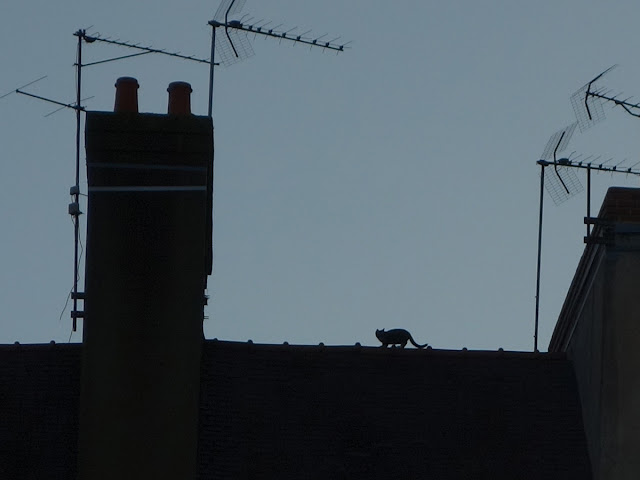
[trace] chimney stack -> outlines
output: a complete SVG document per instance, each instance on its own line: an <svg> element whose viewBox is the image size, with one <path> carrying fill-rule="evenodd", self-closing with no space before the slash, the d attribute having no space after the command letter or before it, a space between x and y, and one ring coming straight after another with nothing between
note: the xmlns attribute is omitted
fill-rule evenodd
<svg viewBox="0 0 640 480"><path fill-rule="evenodd" d="M208 173L213 154L213 131L210 117L190 115L189 96L191 88L182 82L170 89L170 115L137 113L137 80L125 76L116 83L115 112L87 112L85 137L87 159L88 193L82 387L80 405L79 478L83 480L110 479L195 479L196 473L201 348L203 339L204 290L208 266Z"/></svg>

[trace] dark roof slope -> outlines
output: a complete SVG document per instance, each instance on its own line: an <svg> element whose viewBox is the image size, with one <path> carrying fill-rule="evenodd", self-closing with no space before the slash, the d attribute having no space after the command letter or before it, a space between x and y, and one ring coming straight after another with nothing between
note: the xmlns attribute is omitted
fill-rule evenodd
<svg viewBox="0 0 640 480"><path fill-rule="evenodd" d="M76 466L81 356L81 349L79 344L63 345L0 345L0 478L13 480L32 479L76 479Z"/></svg>
<svg viewBox="0 0 640 480"><path fill-rule="evenodd" d="M366 347L317 347L258 345L207 340L203 351L199 451L199 479L371 478L503 479L591 479L572 365L560 354L535 354L401 350ZM41 479L75 478L80 384L81 345L0 345L0 478Z"/></svg>
<svg viewBox="0 0 640 480"><path fill-rule="evenodd" d="M201 398L201 424L199 462L201 479L239 478L264 479L278 478L333 479L345 478L524 479L591 479L591 475L575 381L571 365L563 355L385 349L369 347L308 347L255 345L212 341L205 344Z"/></svg>

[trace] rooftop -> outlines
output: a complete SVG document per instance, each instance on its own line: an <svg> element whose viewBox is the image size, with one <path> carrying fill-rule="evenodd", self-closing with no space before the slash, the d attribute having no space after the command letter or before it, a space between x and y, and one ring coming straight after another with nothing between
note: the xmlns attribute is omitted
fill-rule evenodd
<svg viewBox="0 0 640 480"><path fill-rule="evenodd" d="M432 478L550 479L591 478L573 369L563 353L426 350L353 346L323 346L267 345L209 340L203 346L198 464L200 479L245 478L386 478L425 476ZM19 345L0 345L0 409L0 456L11 461L0 472L4 478L74 478L76 469L81 344Z"/></svg>

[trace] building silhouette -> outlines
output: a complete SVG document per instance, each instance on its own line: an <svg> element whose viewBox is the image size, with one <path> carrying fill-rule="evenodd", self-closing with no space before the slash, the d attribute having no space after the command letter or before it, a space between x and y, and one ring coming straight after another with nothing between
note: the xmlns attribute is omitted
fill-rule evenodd
<svg viewBox="0 0 640 480"><path fill-rule="evenodd" d="M640 327L640 298L638 294L640 264L640 190L632 188L610 188L603 202L598 218L589 220L595 225L579 264L562 309L549 346L549 351L565 353L574 366L579 388L587 440L595 479L617 479L636 478L640 473L640 460L636 454L640 441L640 413L637 408L640 401L640 383L638 379Z"/></svg>
<svg viewBox="0 0 640 480"><path fill-rule="evenodd" d="M640 355L635 347L640 330L635 324L640 306L636 288L640 262L640 190L613 188L607 193L561 313L547 353L388 348L355 346L268 345L203 339L204 290L210 259L210 177L213 154L213 128L210 118L190 115L188 84L171 84L168 115L137 113L136 82L132 78L118 81L116 112L87 112L86 143L89 187L84 335L82 344L0 345L0 479L178 479L378 479L401 478L466 479L636 479L640 468L634 451L640 443L639 384L636 373Z"/></svg>

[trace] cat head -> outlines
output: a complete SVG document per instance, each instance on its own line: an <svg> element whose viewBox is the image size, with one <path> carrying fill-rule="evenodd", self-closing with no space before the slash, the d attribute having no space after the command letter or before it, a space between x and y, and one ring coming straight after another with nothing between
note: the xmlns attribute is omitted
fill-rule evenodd
<svg viewBox="0 0 640 480"><path fill-rule="evenodd" d="M385 329L379 330L380 329L376 329L376 337L379 338L381 334L385 333Z"/></svg>

